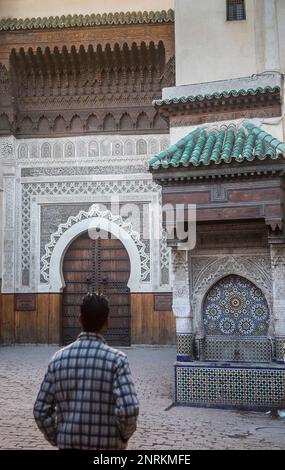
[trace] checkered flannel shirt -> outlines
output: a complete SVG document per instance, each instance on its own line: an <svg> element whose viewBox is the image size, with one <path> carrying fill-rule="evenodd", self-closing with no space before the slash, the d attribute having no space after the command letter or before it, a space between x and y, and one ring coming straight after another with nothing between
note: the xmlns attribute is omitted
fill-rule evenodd
<svg viewBox="0 0 285 470"><path fill-rule="evenodd" d="M108 346L100 335L89 332L82 332L75 342L57 352L51 359L34 406L34 416L37 424L47 440L53 445L61 449L121 449L126 447L128 440L135 431L139 405L126 354Z"/></svg>

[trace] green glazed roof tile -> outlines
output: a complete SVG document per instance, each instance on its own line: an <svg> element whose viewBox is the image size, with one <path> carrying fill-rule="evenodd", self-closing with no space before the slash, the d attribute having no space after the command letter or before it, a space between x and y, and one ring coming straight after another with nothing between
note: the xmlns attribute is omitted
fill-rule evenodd
<svg viewBox="0 0 285 470"><path fill-rule="evenodd" d="M280 92L280 87L278 86L273 87L269 86L261 87L245 89L233 90L213 93L213 94L186 96L162 99L158 100L154 100L152 104L157 108L167 105L184 104L194 102L200 102L209 100L226 98L242 96L253 96L259 94L273 93Z"/></svg>
<svg viewBox="0 0 285 470"><path fill-rule="evenodd" d="M174 23L174 10L170 9L168 11L162 10L163 11L124 12L120 12L105 14L68 15L44 17L20 19L16 18L5 18L0 20L0 31L13 31L29 29L43 29L47 28L52 29L60 29L74 27L90 26L92 27L110 25L123 25L151 23Z"/></svg>
<svg viewBox="0 0 285 470"><path fill-rule="evenodd" d="M200 127L191 132L168 149L155 156L149 161L149 165L152 170L159 170L160 168L193 167L205 165L236 162L240 163L245 162L250 162L254 160L277 159L281 155L285 156L285 144L250 122L245 122L237 128L234 124L220 126L220 128Z"/></svg>

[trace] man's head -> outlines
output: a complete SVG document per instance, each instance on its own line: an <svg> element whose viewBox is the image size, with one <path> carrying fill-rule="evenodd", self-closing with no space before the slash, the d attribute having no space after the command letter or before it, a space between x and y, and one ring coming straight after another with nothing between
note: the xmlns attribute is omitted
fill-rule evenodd
<svg viewBox="0 0 285 470"><path fill-rule="evenodd" d="M84 331L94 332L98 333L107 326L107 323L109 311L109 304L107 299L104 295L96 293L89 293L82 299L80 321Z"/></svg>

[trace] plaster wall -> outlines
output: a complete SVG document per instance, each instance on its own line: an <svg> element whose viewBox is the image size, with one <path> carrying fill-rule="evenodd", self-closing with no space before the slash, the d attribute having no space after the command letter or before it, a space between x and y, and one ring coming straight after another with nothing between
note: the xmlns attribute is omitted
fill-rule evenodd
<svg viewBox="0 0 285 470"><path fill-rule="evenodd" d="M215 81L248 76L270 70L284 70L285 56L284 52L285 24L285 5L283 0L246 0L246 20L238 21L227 21L226 14L226 0L204 0L200 2L193 0L176 0L175 5L176 72L176 85L181 85Z"/></svg>
<svg viewBox="0 0 285 470"><path fill-rule="evenodd" d="M63 0L59 2L56 0L50 0L47 2L40 0L36 2L33 0L0 0L0 18L13 17L19 18L53 16L57 16L72 14L84 14L118 12L136 11L167 10L174 7L174 0L157 0L153 1L149 0L140 0L135 2L132 0L123 0L119 2L116 0L95 1L87 0Z"/></svg>

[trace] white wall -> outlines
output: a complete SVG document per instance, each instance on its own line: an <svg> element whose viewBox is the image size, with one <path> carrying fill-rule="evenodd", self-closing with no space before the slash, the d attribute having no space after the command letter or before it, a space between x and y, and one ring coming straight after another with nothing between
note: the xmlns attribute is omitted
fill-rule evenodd
<svg viewBox="0 0 285 470"><path fill-rule="evenodd" d="M226 21L226 0L176 0L175 6L176 50L176 71L177 85L198 83L229 79L248 76L268 70L278 70L285 71L285 0L246 0L246 20L240 21Z"/></svg>
<svg viewBox="0 0 285 470"><path fill-rule="evenodd" d="M124 11L136 11L167 10L170 8L174 8L174 0L115 0L93 1L95 0L47 0L0 0L0 17L14 17L21 18L32 17L57 16L71 14L86 14Z"/></svg>
<svg viewBox="0 0 285 470"><path fill-rule="evenodd" d="M227 80L254 76L253 80L266 78L265 72L278 71L276 76L280 77L280 73L285 73L285 0L245 0L246 6L246 21L226 21L226 0L175 0L175 9L176 88L164 89L163 94L164 98L169 97L205 93L206 82L212 89L212 93L221 87L228 88L244 87ZM281 140L284 140L285 132L285 120L275 119L276 125L270 126L270 132ZM171 141L175 142L183 132L187 134L187 129L171 130ZM189 86L196 87L195 92L188 90ZM222 80L226 82L214 83ZM282 134L282 123L284 130Z"/></svg>
<svg viewBox="0 0 285 470"><path fill-rule="evenodd" d="M246 0L247 16L247 21L226 21L226 0L176 0L175 11L176 19L175 23L176 33L176 77L177 85L205 82L247 76L256 72L255 46L254 21L253 12L254 0Z"/></svg>
<svg viewBox="0 0 285 470"><path fill-rule="evenodd" d="M281 71L285 74L285 1L283 0L278 0L276 1L277 11L277 24L279 39L279 50L281 67Z"/></svg>

